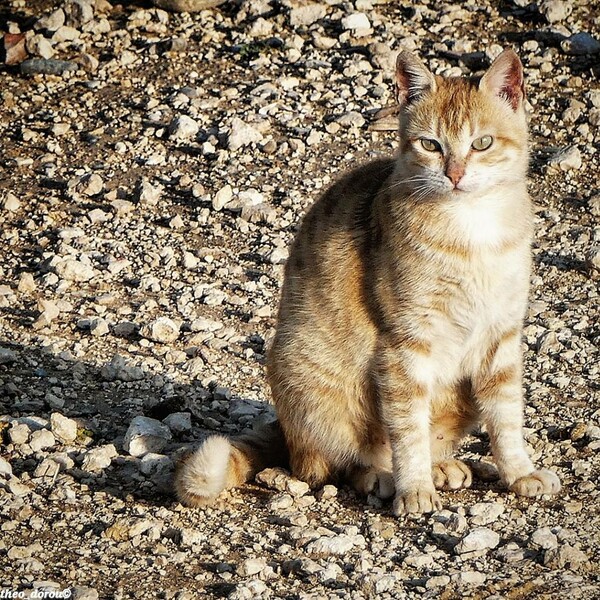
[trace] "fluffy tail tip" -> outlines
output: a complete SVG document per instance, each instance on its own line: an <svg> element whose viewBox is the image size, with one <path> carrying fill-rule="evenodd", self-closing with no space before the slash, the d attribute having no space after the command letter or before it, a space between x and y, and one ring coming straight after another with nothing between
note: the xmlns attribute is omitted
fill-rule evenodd
<svg viewBox="0 0 600 600"><path fill-rule="evenodd" d="M211 504L227 485L229 462L232 447L228 439L222 436L211 436L195 451L185 456L177 466L174 482L176 494L181 503L187 506L201 506Z"/></svg>

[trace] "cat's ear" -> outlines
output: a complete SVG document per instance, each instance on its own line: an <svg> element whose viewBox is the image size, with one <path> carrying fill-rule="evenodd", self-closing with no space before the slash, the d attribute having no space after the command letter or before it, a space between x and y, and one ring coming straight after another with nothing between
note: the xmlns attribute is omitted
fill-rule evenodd
<svg viewBox="0 0 600 600"><path fill-rule="evenodd" d="M428 91L435 91L436 87L435 77L427 68L419 58L404 49L397 57L396 68L396 81L397 99L400 107L404 107Z"/></svg>
<svg viewBox="0 0 600 600"><path fill-rule="evenodd" d="M522 63L516 53L511 49L506 49L496 58L488 70L481 79L479 85L479 89L487 91L508 101L514 111L516 111L525 99L525 93Z"/></svg>

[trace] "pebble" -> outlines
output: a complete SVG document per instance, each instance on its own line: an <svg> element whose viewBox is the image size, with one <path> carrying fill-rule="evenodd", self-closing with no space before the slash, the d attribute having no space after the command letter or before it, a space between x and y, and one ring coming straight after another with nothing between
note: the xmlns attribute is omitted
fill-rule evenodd
<svg viewBox="0 0 600 600"><path fill-rule="evenodd" d="M180 326L168 317L158 317L158 318L142 326L140 330L140 335L150 340L161 343L172 343L180 336Z"/></svg>
<svg viewBox="0 0 600 600"><path fill-rule="evenodd" d="M68 258L63 260L62 260L55 265L55 271L58 276L68 281L77 282L86 282L94 278L97 274L94 268L88 264L75 259Z"/></svg>
<svg viewBox="0 0 600 600"><path fill-rule="evenodd" d="M251 144L260 142L263 139L263 135L256 129L236 116L232 121L228 137L228 147L232 152Z"/></svg>
<svg viewBox="0 0 600 600"><path fill-rule="evenodd" d="M83 453L82 468L85 471L93 473L97 473L107 468L111 465L112 459L119 455L113 443L105 445L90 449Z"/></svg>
<svg viewBox="0 0 600 600"><path fill-rule="evenodd" d="M589 566L589 558L584 552L579 549L568 544L563 544L557 548L550 548L545 551L543 559L544 566L554 569L568 569L574 571L586 570Z"/></svg>
<svg viewBox="0 0 600 600"><path fill-rule="evenodd" d="M53 32L57 30L64 25L65 21L65 14L62 8L58 8L50 13L38 19L33 27L37 30L46 30Z"/></svg>
<svg viewBox="0 0 600 600"><path fill-rule="evenodd" d="M219 211L223 209L233 198L233 191L231 185L227 184L220 189L219 189L213 198L212 202L212 206L214 210Z"/></svg>
<svg viewBox="0 0 600 600"><path fill-rule="evenodd" d="M163 191L161 186L151 184L147 177L142 177L138 182L136 188L136 196L139 203L148 206L156 206L159 202Z"/></svg>
<svg viewBox="0 0 600 600"><path fill-rule="evenodd" d="M35 431L30 435L29 444L32 450L36 452L44 449L53 447L55 445L56 441L55 437L51 431L44 429Z"/></svg>
<svg viewBox="0 0 600 600"><path fill-rule="evenodd" d="M535 530L532 534L530 540L533 545L540 548L544 549L544 550L557 548L558 544L558 538L552 531L549 527L542 527Z"/></svg>
<svg viewBox="0 0 600 600"><path fill-rule="evenodd" d="M0 456L0 476L7 478L11 476L12 474L12 467L10 463L4 458Z"/></svg>
<svg viewBox="0 0 600 600"><path fill-rule="evenodd" d="M570 146L563 149L557 153L550 159L549 164L552 167L557 167L563 171L577 170L581 168L582 164L582 159L580 150L575 146Z"/></svg>
<svg viewBox="0 0 600 600"><path fill-rule="evenodd" d="M587 32L581 32L572 35L561 43L561 47L566 54L574 55L595 54L600 53L600 41Z"/></svg>
<svg viewBox="0 0 600 600"><path fill-rule="evenodd" d="M76 421L75 421L56 412L51 414L50 418L51 430L58 438L64 442L69 443L73 442L77 437L77 433L78 429Z"/></svg>
<svg viewBox="0 0 600 600"><path fill-rule="evenodd" d="M254 575L259 573L266 568L267 564L266 560L262 558L250 558L244 560L238 567L236 571L239 576L246 577Z"/></svg>
<svg viewBox="0 0 600 600"><path fill-rule="evenodd" d="M494 531L488 528L478 527L467 533L458 543L454 548L454 552L459 555L467 554L473 552L486 550L496 548L500 541L500 536Z"/></svg>
<svg viewBox="0 0 600 600"><path fill-rule="evenodd" d="M505 509L503 505L495 503L486 503L482 502L472 505L469 509L469 514L472 518L471 523L478 526L485 525L495 522L498 518L498 517L504 513Z"/></svg>
<svg viewBox="0 0 600 600"><path fill-rule="evenodd" d="M12 350L8 348L0 347L0 365L5 365L13 363L17 361L18 357L17 353Z"/></svg>
<svg viewBox="0 0 600 600"><path fill-rule="evenodd" d="M185 434L191 432L192 427L191 414L187 412L176 412L167 416L163 421L174 434Z"/></svg>
<svg viewBox="0 0 600 600"><path fill-rule="evenodd" d="M365 545L365 538L361 535L355 535L353 536L342 534L331 536L323 536L309 543L306 547L307 553L330 555L344 555L351 551L355 547Z"/></svg>
<svg viewBox="0 0 600 600"><path fill-rule="evenodd" d="M572 6L571 2L564 0L543 0L539 5L540 12L545 16L549 23L556 23L564 20L572 13Z"/></svg>
<svg viewBox="0 0 600 600"><path fill-rule="evenodd" d="M10 212L16 212L21 208L21 204L17 196L11 192L7 192L3 201L3 205L4 209Z"/></svg>
<svg viewBox="0 0 600 600"><path fill-rule="evenodd" d="M352 30L355 32L361 30L366 30L370 29L371 25L370 21L365 13L354 13L342 19L342 27L347 30Z"/></svg>
<svg viewBox="0 0 600 600"><path fill-rule="evenodd" d="M294 27L309 26L315 23L325 17L327 11L324 5L316 3L312 3L302 6L293 7L289 14L290 24Z"/></svg>
<svg viewBox="0 0 600 600"><path fill-rule="evenodd" d="M160 453L165 447L172 437L170 430L166 425L157 420L143 416L138 416L133 419L125 435L123 443L123 449L131 455L137 457L141 457L148 453Z"/></svg>
<svg viewBox="0 0 600 600"><path fill-rule="evenodd" d="M188 141L195 138L199 130L199 124L193 119L186 115L180 115L172 120L168 127L168 134L172 139L180 141Z"/></svg>
<svg viewBox="0 0 600 600"><path fill-rule="evenodd" d="M105 380L110 381L118 380L128 382L140 380L144 378L144 370L140 367L130 364L125 357L116 354L112 359L101 368L101 375Z"/></svg>
<svg viewBox="0 0 600 600"><path fill-rule="evenodd" d="M23 74L32 75L38 74L53 75L62 75L71 71L77 70L77 65L75 62L55 59L31 58L20 63L20 69Z"/></svg>

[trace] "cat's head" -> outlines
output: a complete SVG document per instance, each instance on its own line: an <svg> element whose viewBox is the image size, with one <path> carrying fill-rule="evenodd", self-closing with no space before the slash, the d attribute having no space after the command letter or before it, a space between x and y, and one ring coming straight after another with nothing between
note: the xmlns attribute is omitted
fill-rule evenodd
<svg viewBox="0 0 600 600"><path fill-rule="evenodd" d="M433 75L421 61L409 52L403 51L398 55L396 75L398 101L401 109L400 121L402 176L417 198L444 195L458 198L467 193L481 194L497 186L509 185L525 178L528 160L527 143L527 124L524 106L523 68L517 54L510 49L503 51L480 79L448 78Z"/></svg>

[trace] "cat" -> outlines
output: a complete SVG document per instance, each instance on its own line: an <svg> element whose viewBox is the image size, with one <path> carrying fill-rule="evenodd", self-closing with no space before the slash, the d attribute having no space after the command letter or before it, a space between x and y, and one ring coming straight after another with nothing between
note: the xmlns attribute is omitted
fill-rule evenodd
<svg viewBox="0 0 600 600"><path fill-rule="evenodd" d="M552 470L536 470L527 452L523 436L521 332L527 303L531 264L532 210L527 190L528 137L522 65L514 50L504 50L481 78L445 78L433 75L417 56L402 50L397 59L396 82L400 119L400 148L396 157L377 159L346 174L315 203L304 219L287 262L275 337L267 358L267 373L278 421L241 438L209 437L196 452L187 456L176 470L175 487L180 501L191 506L212 502L223 489L241 484L269 465L288 465L293 475L315 487L342 476L361 492L392 498L394 514L427 513L442 507L437 490L454 490L471 485L472 475L468 465L451 457L460 440L482 422L486 427L501 480L514 493L527 497L558 493L561 481Z"/></svg>

